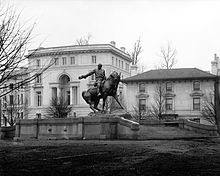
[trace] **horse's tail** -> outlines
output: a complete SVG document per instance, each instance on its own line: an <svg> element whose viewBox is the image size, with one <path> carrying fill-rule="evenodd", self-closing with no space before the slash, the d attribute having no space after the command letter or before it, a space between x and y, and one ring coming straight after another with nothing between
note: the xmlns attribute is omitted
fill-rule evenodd
<svg viewBox="0 0 220 176"><path fill-rule="evenodd" d="M88 104L92 103L90 101L91 96L89 92L87 91L83 91L82 94L83 99L85 100L87 104Z"/></svg>
<svg viewBox="0 0 220 176"><path fill-rule="evenodd" d="M86 95L87 91L83 91L82 94L82 96L85 100L87 96Z"/></svg>

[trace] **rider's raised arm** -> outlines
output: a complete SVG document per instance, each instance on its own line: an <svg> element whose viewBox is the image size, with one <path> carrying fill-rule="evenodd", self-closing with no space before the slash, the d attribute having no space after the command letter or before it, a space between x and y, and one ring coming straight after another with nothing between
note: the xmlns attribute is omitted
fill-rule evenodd
<svg viewBox="0 0 220 176"><path fill-rule="evenodd" d="M86 78L91 75L95 73L95 69L85 75L83 76Z"/></svg>
<svg viewBox="0 0 220 176"><path fill-rule="evenodd" d="M85 75L83 75L79 76L79 79L85 78L84 79L91 75L95 73L95 69Z"/></svg>

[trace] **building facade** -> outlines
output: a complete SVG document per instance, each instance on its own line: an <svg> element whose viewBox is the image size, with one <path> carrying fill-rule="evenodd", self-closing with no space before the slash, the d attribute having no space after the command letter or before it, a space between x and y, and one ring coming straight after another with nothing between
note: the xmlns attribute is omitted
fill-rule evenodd
<svg viewBox="0 0 220 176"><path fill-rule="evenodd" d="M4 85L1 90L1 94L2 96L0 100L0 114L1 120L0 118L1 125L6 126L12 126L16 123L16 119L24 119L28 117L28 103L27 99L28 95L27 86L26 84L23 85L24 80L26 80L27 76L26 72L27 68L21 68L13 72L17 76L12 76L11 80L6 81Z"/></svg>
<svg viewBox="0 0 220 176"><path fill-rule="evenodd" d="M71 116L80 116L87 115L90 111L89 107L82 98L82 91L87 90L91 86L93 86L95 79L94 75L82 80L77 79L79 76L87 73L96 68L99 63L101 63L106 72L106 78L114 71L121 73L121 79L126 78L130 76L129 67L131 60L123 47L119 49L115 47L115 41L110 44L79 45L73 46L68 46L44 48L41 48L35 51L34 50L28 51L34 53L29 56L29 69L33 70L31 74L35 74L38 69L45 66L52 61L54 64L35 80L30 83L29 87L28 106L29 118L45 118L47 113L47 109L50 105L52 98L61 97L65 99L72 108ZM121 83L118 90L124 93L122 84Z"/></svg>
<svg viewBox="0 0 220 176"><path fill-rule="evenodd" d="M152 70L127 78L123 80L127 85L127 98L129 102L127 100L127 108L129 111L134 113L134 107L140 108L139 110L147 112L151 111L159 104L159 100L164 103L164 114L176 114L180 118L188 118L201 117L201 112L203 107L204 101L208 98L214 100L214 91L215 75L209 73L195 68L183 68L181 69L170 69Z"/></svg>

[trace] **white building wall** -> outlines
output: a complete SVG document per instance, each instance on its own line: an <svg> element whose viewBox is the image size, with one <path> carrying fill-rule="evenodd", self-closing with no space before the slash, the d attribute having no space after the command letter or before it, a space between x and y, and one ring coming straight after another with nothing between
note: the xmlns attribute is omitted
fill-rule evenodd
<svg viewBox="0 0 220 176"><path fill-rule="evenodd" d="M59 51L57 55L50 56L46 56L34 57L29 60L33 60L30 62L32 67L36 66L36 60L41 59L41 65L46 65L50 60L55 58L59 58L59 64L51 66L49 69L42 74L42 84L36 84L34 80L30 85L31 86L30 93L29 116L29 118L36 118L36 113L41 113L43 119L46 113L46 109L49 107L52 96L52 87L58 86L60 76L65 74L69 76L70 80L70 87L77 86L78 90L77 94L78 100L77 104L73 105L73 112L76 112L77 116L82 116L87 115L90 111L89 107L84 100L81 95L83 91L87 90L95 81L91 81L91 77L87 77L87 79L78 80L79 75L84 75L96 68L99 63L102 63L103 67L106 71L107 78L114 70L122 74L124 78L130 76L129 70L125 70L125 63L130 63L123 58L116 55L110 52L92 52L92 50L87 53L84 52L75 54L63 54L59 53ZM41 89L42 95L42 106L38 107L36 105L36 91ZM112 57L116 58L121 61L123 61L123 68L118 65L112 65ZM77 64L71 65L70 60L71 57L75 57L76 63ZM62 64L62 59L64 56L67 60L66 66ZM96 56L96 63L92 63L92 56ZM125 89L124 85L121 86ZM31 73L34 74L35 72Z"/></svg>
<svg viewBox="0 0 220 176"><path fill-rule="evenodd" d="M181 80L179 81L172 81L173 91L171 92L173 100L173 111L166 113L174 113L179 115L179 118L201 117L201 111L202 110L198 111L193 110L193 97L200 97L201 99L201 109L204 102L204 97L207 96L214 95L214 81L212 80L202 80L200 81L201 85L201 90L199 91L193 91L193 81L195 80L189 81L191 80ZM150 108L153 103L155 102L154 98L155 94L155 90L156 86L159 83L150 81L149 82L145 82L145 93L140 93L138 89L139 89L139 82L127 83L127 92L126 96L128 101L127 102L127 109L132 113L134 113L134 107L138 108L138 104L139 98L141 98L145 99L146 96L146 108Z"/></svg>

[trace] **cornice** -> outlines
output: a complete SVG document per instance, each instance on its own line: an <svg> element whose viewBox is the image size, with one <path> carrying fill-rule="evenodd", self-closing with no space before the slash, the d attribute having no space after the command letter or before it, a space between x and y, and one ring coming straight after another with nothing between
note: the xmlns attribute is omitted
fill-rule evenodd
<svg viewBox="0 0 220 176"><path fill-rule="evenodd" d="M193 92L189 95L192 97L201 97L205 94L200 91L197 92Z"/></svg>
<svg viewBox="0 0 220 176"><path fill-rule="evenodd" d="M175 97L177 95L173 92L166 92L165 95L165 97Z"/></svg>
<svg viewBox="0 0 220 176"><path fill-rule="evenodd" d="M124 52L115 47L112 46L108 44L98 44L96 45L75 46L66 46L46 48L41 48L38 50L29 50L29 55L30 55L29 58L33 58L47 56L58 56L68 54L73 54L92 53L103 53L110 52L116 55L121 57L130 62L132 61L127 53ZM30 54L32 51L33 53L34 54Z"/></svg>
<svg viewBox="0 0 220 176"><path fill-rule="evenodd" d="M146 93L138 93L136 96L136 98L140 98L138 99L143 98L148 98L150 96Z"/></svg>

